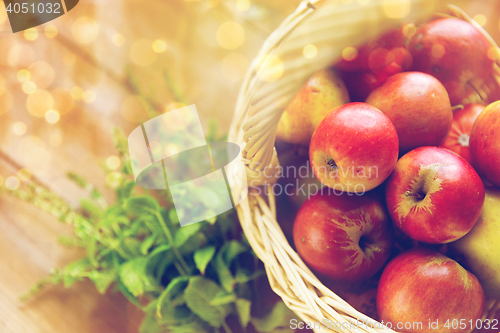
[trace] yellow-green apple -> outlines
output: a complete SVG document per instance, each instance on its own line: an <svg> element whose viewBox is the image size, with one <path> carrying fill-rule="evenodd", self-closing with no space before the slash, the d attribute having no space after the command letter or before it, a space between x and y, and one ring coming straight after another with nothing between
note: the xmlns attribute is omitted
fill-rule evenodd
<svg viewBox="0 0 500 333"><path fill-rule="evenodd" d="M386 185L386 201L389 213L395 225L409 236L416 240L428 243L437 244L447 243L458 239L471 230L479 217L485 196L484 186L477 172L460 156L446 149L437 147L420 147L404 155L398 162Z"/></svg>
<svg viewBox="0 0 500 333"><path fill-rule="evenodd" d="M458 154L470 163L471 163L469 144L470 135L474 122L485 107L484 105L475 103L468 103L463 109L455 110L453 113L453 119L450 131L446 139L440 147L446 148Z"/></svg>
<svg viewBox="0 0 500 333"><path fill-rule="evenodd" d="M278 124L277 137L287 142L304 145L308 145L315 129L328 113L334 109L344 104L349 102L349 96L346 88L342 80L333 69L323 69L314 74L294 97L282 114Z"/></svg>
<svg viewBox="0 0 500 333"><path fill-rule="evenodd" d="M413 56L413 63L412 70L424 72L433 75L442 82L448 92L452 105L468 104L470 94L477 94L473 86L480 86L493 70L493 61L488 54L492 46L481 32L469 23L463 20L454 18L443 18L428 23L417 30L412 39L409 48Z"/></svg>
<svg viewBox="0 0 500 333"><path fill-rule="evenodd" d="M374 107L364 103L356 102L346 104L330 112L315 130L309 148L309 157L314 174L322 184L339 191L353 192L358 193L368 191L378 186L390 175L397 161L398 155L398 138L396 130L388 117Z"/></svg>
<svg viewBox="0 0 500 333"><path fill-rule="evenodd" d="M471 163L483 178L494 185L500 186L500 100L488 105L477 118L471 131L470 144Z"/></svg>
<svg viewBox="0 0 500 333"><path fill-rule="evenodd" d="M446 90L438 80L430 75L418 72L404 72L392 76L370 94L366 100L368 104L373 105L389 117L396 129L399 137L399 147L402 154L420 146L439 146L445 139L450 129L453 116L451 105Z"/></svg>
<svg viewBox="0 0 500 333"><path fill-rule="evenodd" d="M302 258L312 269L326 277L337 280L350 282L364 280L374 275L383 265L389 257L393 243L391 228L382 198L371 192L358 195L345 193L335 194L325 191L310 196L301 207L294 222L293 231L293 239L298 252Z"/></svg>
<svg viewBox="0 0 500 333"><path fill-rule="evenodd" d="M376 303L378 313L382 323L396 331L409 333L418 332L469 332L471 325L474 329L477 320L481 318L484 307L484 292L476 277L461 266L455 261L435 251L420 248L410 250L399 255L389 262L382 274L377 291Z"/></svg>
<svg viewBox="0 0 500 333"><path fill-rule="evenodd" d="M500 195L500 189L493 187L486 187L486 195L484 205L480 216L474 228L466 235L450 245L453 250L462 257L464 266L476 275L481 283L487 296L494 298L500 297Z"/></svg>

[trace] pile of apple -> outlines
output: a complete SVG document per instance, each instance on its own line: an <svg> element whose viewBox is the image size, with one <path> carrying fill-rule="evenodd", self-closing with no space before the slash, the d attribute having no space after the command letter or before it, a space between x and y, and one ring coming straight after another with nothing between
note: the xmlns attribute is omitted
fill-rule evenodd
<svg viewBox="0 0 500 333"><path fill-rule="evenodd" d="M338 63L313 75L297 94L282 115L278 128L278 138L296 144L309 146L309 161L317 179L328 189L309 197L302 205L294 221L293 238L296 250L318 277L350 282L367 280L383 269L378 285L376 302L379 319L391 323L423 322L423 329L398 329L407 332L466 332L482 326L500 330L500 323L481 319L486 298L500 298L500 168L500 101L485 105L469 103L469 97L492 73L494 65L492 45L476 28L465 21L453 18L440 18L417 28L409 26L392 30L347 55ZM410 249L394 250L400 237L408 237L413 245Z"/></svg>

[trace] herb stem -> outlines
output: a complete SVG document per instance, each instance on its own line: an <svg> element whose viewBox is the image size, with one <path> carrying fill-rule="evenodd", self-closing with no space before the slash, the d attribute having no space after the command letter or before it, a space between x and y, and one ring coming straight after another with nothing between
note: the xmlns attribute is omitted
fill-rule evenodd
<svg viewBox="0 0 500 333"><path fill-rule="evenodd" d="M168 240L172 247L174 254L177 258L182 268L182 270L178 272L185 276L189 270L190 272L189 267L180 253L176 247L174 243L173 237L164 220L160 213L161 212L155 212L155 214Z"/></svg>

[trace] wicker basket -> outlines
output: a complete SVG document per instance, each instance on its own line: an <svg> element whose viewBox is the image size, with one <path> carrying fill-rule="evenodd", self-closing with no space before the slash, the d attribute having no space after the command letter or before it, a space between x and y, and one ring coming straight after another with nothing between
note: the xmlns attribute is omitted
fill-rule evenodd
<svg viewBox="0 0 500 333"><path fill-rule="evenodd" d="M453 6L445 7L441 0L396 0L388 1L378 0L364 1L364 7L355 1L325 0L311 0L302 2L294 13L287 18L268 38L247 73L239 95L229 137L230 142L242 143L249 184L266 186L261 171L279 165L274 147L277 125L283 110L294 95L314 72L330 65L341 56L341 51L347 46L360 45L369 38L376 36L397 24L428 21L435 15L453 16L468 21L478 28L487 37L494 47L496 59L494 74L480 87L475 87L478 93L469 98L471 102L497 100L500 89L500 52L492 39L479 25L458 8ZM267 194L257 193L250 188L248 197L237 206L238 215L244 232L256 254L264 263L271 287L304 322L320 322L325 319L332 323L343 323L358 319L370 322L374 320L356 310L319 281L289 244L276 219L276 202L271 190ZM358 329L341 328L332 330L320 328L317 332L353 332L392 332L388 329L379 329L361 324ZM488 300L483 318L492 318L500 308L500 301ZM313 59L307 59L303 54L303 48L308 44L314 44L319 52ZM389 3L394 7L383 7ZM265 179L268 184L272 179Z"/></svg>

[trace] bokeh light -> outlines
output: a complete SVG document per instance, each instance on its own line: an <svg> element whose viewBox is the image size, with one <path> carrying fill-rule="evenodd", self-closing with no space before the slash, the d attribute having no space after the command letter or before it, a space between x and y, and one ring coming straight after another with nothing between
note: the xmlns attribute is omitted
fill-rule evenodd
<svg viewBox="0 0 500 333"><path fill-rule="evenodd" d="M59 130L51 133L49 137L49 142L51 146L57 147L61 145L63 141L63 137Z"/></svg>
<svg viewBox="0 0 500 333"><path fill-rule="evenodd" d="M206 2L208 6L208 7L213 8L214 8L219 4L219 0L206 0Z"/></svg>
<svg viewBox="0 0 500 333"><path fill-rule="evenodd" d="M160 39L156 39L152 44L152 47L154 51L154 52L158 53L162 53L166 51L167 49L167 45L165 41Z"/></svg>
<svg viewBox="0 0 500 333"><path fill-rule="evenodd" d="M152 45L152 41L147 39L139 39L133 43L130 49L130 56L133 63L140 66L149 66L155 61L157 57L157 53L153 50Z"/></svg>
<svg viewBox="0 0 500 333"><path fill-rule="evenodd" d="M342 57L345 61L351 61L357 58L358 54L358 52L356 48L351 46L344 48L341 53Z"/></svg>
<svg viewBox="0 0 500 333"><path fill-rule="evenodd" d="M112 188L115 188L119 186L123 180L123 178L121 174L117 172L110 172L106 177L106 184Z"/></svg>
<svg viewBox="0 0 500 333"><path fill-rule="evenodd" d="M45 36L50 39L57 37L58 33L58 30L56 26L51 24L50 24L46 26L44 30Z"/></svg>
<svg viewBox="0 0 500 333"><path fill-rule="evenodd" d="M38 31L36 27L32 28L31 28L24 30L23 34L25 39L29 41L33 41L37 39L39 35Z"/></svg>
<svg viewBox="0 0 500 333"><path fill-rule="evenodd" d="M120 167L121 163L120 158L116 156L111 156L107 158L106 163L107 167L111 170L116 170Z"/></svg>
<svg viewBox="0 0 500 333"><path fill-rule="evenodd" d="M217 28L216 39L220 46L226 49L233 50L237 48L243 44L245 39L244 31L240 24L235 22L229 21L220 25L218 29Z"/></svg>
<svg viewBox="0 0 500 333"><path fill-rule="evenodd" d="M78 100L82 98L84 92L82 88L81 87L75 86L70 91L71 96L74 100Z"/></svg>
<svg viewBox="0 0 500 333"><path fill-rule="evenodd" d="M233 81L237 81L241 80L244 76L249 66L248 61L244 55L237 53L229 53L221 62L221 69L223 76L229 80Z"/></svg>
<svg viewBox="0 0 500 333"><path fill-rule="evenodd" d="M250 9L251 5L251 1L249 0L237 0L236 2L236 6L238 10L244 12Z"/></svg>
<svg viewBox="0 0 500 333"><path fill-rule="evenodd" d="M179 102L171 102L165 106L164 112L167 112L175 110L186 106L186 104Z"/></svg>
<svg viewBox="0 0 500 333"><path fill-rule="evenodd" d="M94 91L90 90L86 90L82 95L82 99L85 103L89 104L93 103L96 99L96 94Z"/></svg>
<svg viewBox="0 0 500 333"><path fill-rule="evenodd" d="M40 138L33 136L28 136L21 140L18 147L18 152L21 158L23 164L28 168L33 170L42 171L46 169L49 166L51 157L49 152L46 150L44 142Z"/></svg>
<svg viewBox="0 0 500 333"><path fill-rule="evenodd" d="M48 123L53 124L57 123L60 119L60 114L56 110L50 109L52 110L47 111L45 115L45 118Z"/></svg>
<svg viewBox="0 0 500 333"><path fill-rule="evenodd" d="M482 27L484 27L486 25L487 21L487 19L485 15L481 14L478 14L473 17L473 19Z"/></svg>
<svg viewBox="0 0 500 333"><path fill-rule="evenodd" d="M86 16L82 16L75 21L72 26L71 32L73 37L78 43L85 44L89 44L93 42L98 37L100 28L98 23L92 18Z"/></svg>
<svg viewBox="0 0 500 333"><path fill-rule="evenodd" d="M21 168L17 173L17 176L20 181L24 181L25 182L31 179L32 175L32 173L29 169L25 168Z"/></svg>
<svg viewBox="0 0 500 333"><path fill-rule="evenodd" d="M18 178L14 176L9 176L5 181L5 185L8 189L13 190L15 190L19 188L20 182Z"/></svg>
<svg viewBox="0 0 500 333"><path fill-rule="evenodd" d="M405 37L410 38L416 33L416 27L414 23L409 23L405 25L404 25L402 30Z"/></svg>
<svg viewBox="0 0 500 333"><path fill-rule="evenodd" d="M137 123L147 118L147 104L143 97L136 95L131 95L126 97L122 104L121 111L124 118L128 121L132 123Z"/></svg>
<svg viewBox="0 0 500 333"><path fill-rule="evenodd" d="M29 70L25 69L22 69L17 72L17 78L19 82L23 83L29 81L31 78L31 74Z"/></svg>
<svg viewBox="0 0 500 333"><path fill-rule="evenodd" d="M26 102L26 106L30 114L36 117L40 118L45 117L45 115L49 110L53 109L54 101L52 96L47 90L40 89L29 95Z"/></svg>
<svg viewBox="0 0 500 333"><path fill-rule="evenodd" d="M318 51L315 45L311 44L307 44L303 49L303 54L306 58L310 59L315 57L316 56Z"/></svg>
<svg viewBox="0 0 500 333"><path fill-rule="evenodd" d="M74 100L71 95L70 92L62 88L56 88L51 91L52 96L54 100L54 109L57 110L62 115L69 113L73 109L74 105Z"/></svg>
<svg viewBox="0 0 500 333"><path fill-rule="evenodd" d="M37 86L35 82L31 81L27 81L22 84L22 91L27 94L29 95L35 93L37 89Z"/></svg>
<svg viewBox="0 0 500 333"><path fill-rule="evenodd" d="M10 48L8 55L7 62L10 67L19 68L19 67L24 68L28 68L32 64L35 59L35 53L32 47L25 44L18 44Z"/></svg>
<svg viewBox="0 0 500 333"><path fill-rule="evenodd" d="M382 0L382 7L385 14L388 18L397 19L401 19L406 17L410 13L411 5L411 0Z"/></svg>
<svg viewBox="0 0 500 333"><path fill-rule="evenodd" d="M120 33L116 33L112 36L111 41L115 46L120 47L124 45L125 41L125 37Z"/></svg>
<svg viewBox="0 0 500 333"><path fill-rule="evenodd" d="M500 59L500 50L496 47L492 47L488 49L487 55L491 60L496 61L499 59Z"/></svg>
<svg viewBox="0 0 500 333"><path fill-rule="evenodd" d="M21 136L25 134L27 130L27 127L25 123L21 122L17 122L13 124L12 129L13 133L18 136Z"/></svg>
<svg viewBox="0 0 500 333"><path fill-rule="evenodd" d="M35 82L37 87L44 89L48 87L52 84L54 80L55 74L53 67L48 63L44 61L35 62L28 68L31 74L31 81Z"/></svg>

